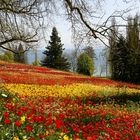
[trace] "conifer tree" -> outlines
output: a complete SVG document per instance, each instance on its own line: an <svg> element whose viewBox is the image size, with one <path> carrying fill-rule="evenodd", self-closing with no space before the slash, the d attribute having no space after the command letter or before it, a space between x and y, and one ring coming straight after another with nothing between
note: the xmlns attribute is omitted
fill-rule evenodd
<svg viewBox="0 0 140 140"><path fill-rule="evenodd" d="M109 60L110 68L111 78L114 79L115 79L115 75L116 71L115 73L116 68L115 70L115 62L116 64L115 60L116 62L115 58L116 52L117 41L118 29L116 27L116 22L114 17L112 20L112 26L109 37L110 37L109 40L109 47L110 45L109 52Z"/></svg>
<svg viewBox="0 0 140 140"><path fill-rule="evenodd" d="M14 55L14 61L17 62L21 63L25 63L25 54L24 49L21 43L20 42L19 47L18 45L15 49L16 53Z"/></svg>
<svg viewBox="0 0 140 140"><path fill-rule="evenodd" d="M63 55L63 50L64 50L62 42L61 44L61 39L58 35L57 29L54 27L52 30L52 35L50 37L49 45L47 46L45 51L43 53L45 56L44 60L41 61L41 65L44 66L51 68L54 68L62 70L69 70L69 66L70 66L68 61L67 60Z"/></svg>
<svg viewBox="0 0 140 140"><path fill-rule="evenodd" d="M115 52L112 57L112 62L114 66L113 65L114 69L113 74L113 79L116 80L123 81L127 81L128 77L128 61L127 57L128 51L126 44L126 41L124 37L122 36L120 36L118 41L117 42L115 49Z"/></svg>
<svg viewBox="0 0 140 140"><path fill-rule="evenodd" d="M127 35L126 36L128 52L130 53L127 54L128 62L128 81L133 82L140 82L140 39L139 35L140 33L139 28L140 30L139 22L140 24L139 17L137 14L134 19L130 17L129 16L128 20Z"/></svg>
<svg viewBox="0 0 140 140"><path fill-rule="evenodd" d="M125 38L121 36L118 40L112 35L115 35L116 31L115 25L111 32L110 39L110 43L109 41L110 47L110 64L111 69L112 79L122 81L136 83L140 83L140 39L139 35L140 33L139 29L140 29L138 16L134 16L136 17L133 19L129 17L128 20L128 24L126 32L126 38Z"/></svg>

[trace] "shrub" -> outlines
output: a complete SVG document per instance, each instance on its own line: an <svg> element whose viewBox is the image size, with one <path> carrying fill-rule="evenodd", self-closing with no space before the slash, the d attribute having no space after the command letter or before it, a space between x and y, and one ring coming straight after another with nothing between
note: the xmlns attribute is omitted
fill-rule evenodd
<svg viewBox="0 0 140 140"><path fill-rule="evenodd" d="M94 70L93 61L87 54L83 53L78 57L77 64L77 72L82 74L91 76L92 75Z"/></svg>

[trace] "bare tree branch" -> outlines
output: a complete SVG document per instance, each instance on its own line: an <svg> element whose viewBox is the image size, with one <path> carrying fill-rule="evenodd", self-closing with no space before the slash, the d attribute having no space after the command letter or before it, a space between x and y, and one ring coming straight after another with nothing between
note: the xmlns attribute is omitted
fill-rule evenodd
<svg viewBox="0 0 140 140"><path fill-rule="evenodd" d="M107 0L63 0L59 1L53 0L0 0L0 44L1 48L6 49L6 48L12 51L13 51L13 47L9 47L12 43L16 44L17 43L22 42L26 44L26 46L31 45L31 43L39 41L39 40L45 32L44 27L45 24L49 23L50 19L47 22L45 18L50 17L49 15L56 15L60 12L58 11L63 11L67 19L71 22L72 26L72 30L76 41L76 40L80 41L79 44L81 43L85 43L86 38L88 42L98 40L104 44L106 44L104 40L108 40L109 35L109 31L110 31L112 27L110 23L110 20L115 17L124 21L127 21L126 17L127 13L134 9L132 8L134 7L129 7L120 11L116 11L111 14L110 16L105 19L104 14L106 12L102 12L102 4ZM124 2L126 4L130 2L127 0L120 0ZM124 24L120 25L120 24L117 26L123 27L126 25ZM61 5L61 9L57 9L59 4ZM27 50L32 47L25 47L27 48ZM43 33L40 34L40 33L42 29ZM100 14L97 12L101 10Z"/></svg>
<svg viewBox="0 0 140 140"><path fill-rule="evenodd" d="M72 1L68 0L65 0L68 5L70 9L70 12L77 11L79 15L81 20L84 24L92 33L94 38L96 39L97 37L95 33L95 31L87 22L84 18L82 13L80 9L77 7L72 5ZM85 7L85 6L84 5L84 7Z"/></svg>

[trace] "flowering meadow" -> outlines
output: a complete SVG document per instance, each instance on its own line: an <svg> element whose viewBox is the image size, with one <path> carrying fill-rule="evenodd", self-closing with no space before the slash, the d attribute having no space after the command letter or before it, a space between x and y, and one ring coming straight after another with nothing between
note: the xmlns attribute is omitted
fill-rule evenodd
<svg viewBox="0 0 140 140"><path fill-rule="evenodd" d="M91 77L56 70L42 67L12 63L6 63L1 61L0 64L0 140L140 140L140 85L131 84L113 81L105 78Z"/></svg>

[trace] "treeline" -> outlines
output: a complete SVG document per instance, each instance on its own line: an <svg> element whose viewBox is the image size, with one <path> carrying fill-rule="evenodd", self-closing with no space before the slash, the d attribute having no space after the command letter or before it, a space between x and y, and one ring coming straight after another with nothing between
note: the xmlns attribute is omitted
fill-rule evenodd
<svg viewBox="0 0 140 140"><path fill-rule="evenodd" d="M12 62L24 63L24 64L28 63L27 55L24 49L24 47L20 42L20 44L14 47L13 50L15 51L11 52L13 51L3 50L1 50L0 59L1 60L5 61Z"/></svg>
<svg viewBox="0 0 140 140"><path fill-rule="evenodd" d="M118 28L116 25L115 19L112 20L112 28L110 34L110 38L109 43L110 47L109 54L109 60L110 64L111 74L112 79L126 82L139 83L140 83L140 20L138 15L137 15L133 18L129 17L128 20L128 22L126 28L126 33L123 35L119 33Z"/></svg>
<svg viewBox="0 0 140 140"><path fill-rule="evenodd" d="M57 29L54 27L52 30L52 34L51 34L49 43L46 49L43 53L45 56L43 60L40 62L41 66L45 66L50 68L54 68L56 69L68 71L73 67L71 67L73 60L77 61L75 63L76 65L76 69L75 69L78 73L87 75L91 76L93 74L94 68L93 58L95 54L94 55L94 51L92 47L87 47L76 57L75 55L72 60L72 61L69 61L67 57L64 56L63 52L64 50L62 42L61 44L61 39L58 35Z"/></svg>
<svg viewBox="0 0 140 140"><path fill-rule="evenodd" d="M39 62L37 54L37 50L34 49L34 61L32 64L32 65L39 66L44 66L50 68L58 69L60 70L77 72L81 74L89 75L92 76L94 71L94 64L93 59L95 56L95 54L93 48L88 46L89 47L85 47L82 52L79 53L75 56L71 56L73 57L72 60L68 58L70 56L65 56L64 54L64 50L62 42L61 44L61 39L58 34L56 27L55 27L52 29L52 33L50 37L50 41L49 41L45 51L43 52L44 56L40 62ZM13 47L14 51L13 52L5 50L7 51L4 51L3 49L3 53L0 54L0 60L2 60L12 62L12 61L15 62L21 63L28 64L28 57L24 46L20 43L19 45ZM75 61L75 67L73 70L72 65L74 59ZM70 52L69 53L70 55Z"/></svg>

